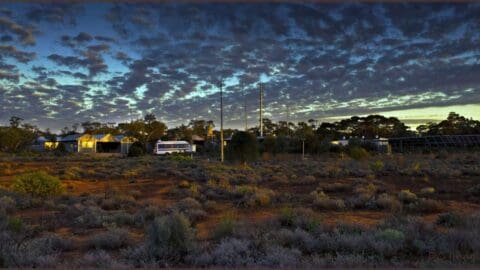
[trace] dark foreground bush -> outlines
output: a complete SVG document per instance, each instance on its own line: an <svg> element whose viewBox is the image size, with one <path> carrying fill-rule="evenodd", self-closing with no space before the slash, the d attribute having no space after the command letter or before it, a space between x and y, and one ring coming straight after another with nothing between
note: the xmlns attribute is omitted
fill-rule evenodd
<svg viewBox="0 0 480 270"><path fill-rule="evenodd" d="M182 214L176 212L172 213L172 214L155 219L153 223L148 230L146 238L146 247L149 255L156 260L162 262L166 265L178 263L182 262L187 254L191 251L193 247L194 233L187 218Z"/></svg>

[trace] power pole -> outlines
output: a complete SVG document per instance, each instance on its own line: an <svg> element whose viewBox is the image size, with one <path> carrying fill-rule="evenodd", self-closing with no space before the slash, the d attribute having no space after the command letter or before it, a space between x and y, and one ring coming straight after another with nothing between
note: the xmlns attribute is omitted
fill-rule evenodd
<svg viewBox="0 0 480 270"><path fill-rule="evenodd" d="M249 131L248 130L248 125L247 108L247 96L245 88L244 90L244 114L245 128L245 132Z"/></svg>
<svg viewBox="0 0 480 270"><path fill-rule="evenodd" d="M259 108L260 106L259 115L259 119L260 137L263 137L263 117L262 113L263 107L263 93L264 85L263 83L259 83L260 91L260 101Z"/></svg>
<svg viewBox="0 0 480 270"><path fill-rule="evenodd" d="M219 82L220 92L220 118L221 123L220 130L220 136L221 148L220 146L221 152L221 161L223 164L224 160L224 146L223 127L223 89L223 85L222 81Z"/></svg>

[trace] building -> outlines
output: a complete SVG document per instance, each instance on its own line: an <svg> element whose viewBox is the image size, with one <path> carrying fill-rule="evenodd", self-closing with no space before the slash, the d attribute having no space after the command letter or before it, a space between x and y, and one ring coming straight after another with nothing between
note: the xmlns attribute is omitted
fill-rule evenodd
<svg viewBox="0 0 480 270"><path fill-rule="evenodd" d="M126 155L128 152L132 144L138 140L132 137L122 135L100 134L73 134L62 137L57 137L55 141L46 139L45 137L39 137L32 146L33 150L43 151L55 149L61 144L62 144L67 152L90 153L120 153Z"/></svg>

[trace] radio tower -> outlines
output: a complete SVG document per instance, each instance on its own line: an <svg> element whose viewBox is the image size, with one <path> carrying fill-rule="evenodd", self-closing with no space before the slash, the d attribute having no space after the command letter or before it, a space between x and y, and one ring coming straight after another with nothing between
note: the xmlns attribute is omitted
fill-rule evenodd
<svg viewBox="0 0 480 270"><path fill-rule="evenodd" d="M260 127L259 125L260 131L260 137L263 137L263 117L262 113L263 107L263 95L264 85L263 83L259 83L260 93L260 104L259 117Z"/></svg>

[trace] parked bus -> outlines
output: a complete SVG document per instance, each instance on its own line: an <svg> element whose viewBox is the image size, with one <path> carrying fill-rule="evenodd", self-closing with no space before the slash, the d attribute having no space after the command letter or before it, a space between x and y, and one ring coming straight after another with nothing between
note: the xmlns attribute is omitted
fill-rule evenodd
<svg viewBox="0 0 480 270"><path fill-rule="evenodd" d="M154 153L154 154L161 155L176 153L188 153L195 152L195 145L191 145L186 141L164 141L158 140L155 146Z"/></svg>

